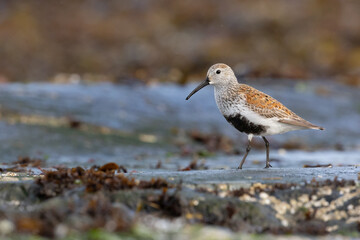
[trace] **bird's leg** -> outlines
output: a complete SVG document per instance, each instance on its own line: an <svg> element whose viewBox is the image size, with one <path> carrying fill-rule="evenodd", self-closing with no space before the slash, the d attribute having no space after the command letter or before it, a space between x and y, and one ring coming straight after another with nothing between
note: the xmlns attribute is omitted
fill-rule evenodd
<svg viewBox="0 0 360 240"><path fill-rule="evenodd" d="M265 143L266 149L266 164L265 168L273 167L270 165L269 154L269 143L267 139L263 136L262 137Z"/></svg>
<svg viewBox="0 0 360 240"><path fill-rule="evenodd" d="M252 135L250 135L252 134L248 135L248 146L247 144L246 152L238 168L238 169L242 169L242 167L245 161L247 156L251 149L251 145Z"/></svg>

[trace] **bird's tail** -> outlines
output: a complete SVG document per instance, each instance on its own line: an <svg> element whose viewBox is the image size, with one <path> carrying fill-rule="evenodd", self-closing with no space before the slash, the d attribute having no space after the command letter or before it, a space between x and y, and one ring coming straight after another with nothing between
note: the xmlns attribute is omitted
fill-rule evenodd
<svg viewBox="0 0 360 240"><path fill-rule="evenodd" d="M296 118L298 119L280 119L279 122L280 122L292 125L301 127L307 129L305 128L319 130L324 130L325 128L315 125L301 118Z"/></svg>

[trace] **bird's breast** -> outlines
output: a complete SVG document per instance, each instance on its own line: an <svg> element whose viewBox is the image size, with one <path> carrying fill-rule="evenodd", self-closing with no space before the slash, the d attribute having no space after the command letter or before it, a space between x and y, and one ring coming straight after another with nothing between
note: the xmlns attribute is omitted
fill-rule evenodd
<svg viewBox="0 0 360 240"><path fill-rule="evenodd" d="M243 100L234 101L234 100L223 101L219 100L221 101L216 101L219 111L225 116L243 115L247 115L247 114L249 110Z"/></svg>
<svg viewBox="0 0 360 240"><path fill-rule="evenodd" d="M219 91L215 90L215 98L217 106L221 113L225 116L231 115L239 113L246 111L246 102L243 96L241 95L235 95L230 92Z"/></svg>

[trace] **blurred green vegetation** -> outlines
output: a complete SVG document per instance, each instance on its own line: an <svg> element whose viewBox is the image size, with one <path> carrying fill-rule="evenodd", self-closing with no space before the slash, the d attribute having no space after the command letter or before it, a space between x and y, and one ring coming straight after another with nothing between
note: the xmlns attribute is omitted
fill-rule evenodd
<svg viewBox="0 0 360 240"><path fill-rule="evenodd" d="M62 73L75 73L99 80L118 81L122 79L140 79L146 81L169 81L183 83L195 77L203 77L209 66L216 62L224 62L234 67L238 72L247 71L250 75L258 77L313 78L335 77L356 85L360 85L360 1L323 0L289 1L284 0L274 1L237 1L233 0L219 1L192 1L188 0L180 1L151 0L143 1L99 1L87 0L67 1L13 0L0 2L0 82L15 81L53 81Z"/></svg>

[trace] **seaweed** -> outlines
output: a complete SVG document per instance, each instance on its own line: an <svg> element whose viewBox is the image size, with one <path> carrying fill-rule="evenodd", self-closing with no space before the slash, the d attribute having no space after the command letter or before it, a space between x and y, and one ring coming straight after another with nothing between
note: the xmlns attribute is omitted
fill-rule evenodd
<svg viewBox="0 0 360 240"><path fill-rule="evenodd" d="M46 171L44 175L35 180L36 188L36 193L37 197L44 199L53 197L62 194L64 191L77 188L83 185L86 193L94 193L101 190L111 191L129 189L148 189L150 188L157 189L165 187L169 187L173 186L163 179L152 179L149 181L142 180L137 182L134 178L127 178L123 173L119 173L119 171L128 172L125 168L114 163L108 163L102 166L94 166L86 170L81 167L69 168L61 168L56 171Z"/></svg>

